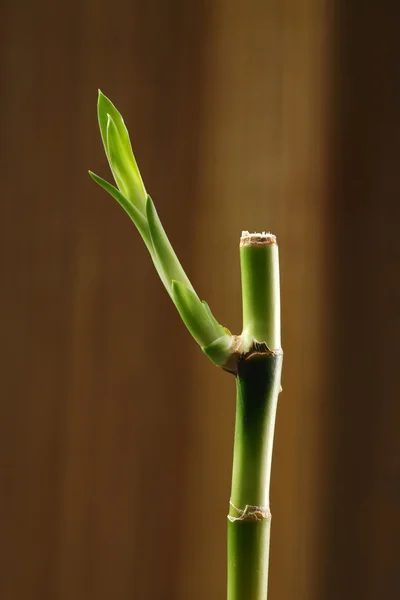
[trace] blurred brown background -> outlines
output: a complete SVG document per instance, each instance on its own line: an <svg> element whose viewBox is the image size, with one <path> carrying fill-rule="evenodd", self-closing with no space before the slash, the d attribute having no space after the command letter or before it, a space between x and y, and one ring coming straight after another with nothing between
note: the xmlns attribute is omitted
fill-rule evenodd
<svg viewBox="0 0 400 600"><path fill-rule="evenodd" d="M281 242L284 372L277 424L272 489L273 526L270 600L390 600L400 597L399 553L400 523L399 354L400 322L399 245L400 133L399 3L393 1L241 0L59 1L2 2L1 35L1 130L2 144L1 219L0 586L0 600L222 600L225 596L225 535L234 424L234 380L208 363L185 330L158 279L136 231L121 209L87 177L88 167L110 179L96 123L97 87L112 98L125 117L142 174L172 241L197 290L224 324L239 334L241 322L238 240L242 229L274 231Z"/></svg>

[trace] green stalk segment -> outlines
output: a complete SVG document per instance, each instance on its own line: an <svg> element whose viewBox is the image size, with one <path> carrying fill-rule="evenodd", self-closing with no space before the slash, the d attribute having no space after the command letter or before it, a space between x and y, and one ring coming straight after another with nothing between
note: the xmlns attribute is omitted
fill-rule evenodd
<svg viewBox="0 0 400 600"><path fill-rule="evenodd" d="M228 600L249 600L258 599L263 600L267 599L270 529L271 519L261 521L254 521L228 522L228 542L229 546L228 565Z"/></svg>
<svg viewBox="0 0 400 600"><path fill-rule="evenodd" d="M271 515L269 508L269 493L274 429L282 363L282 353L277 354L253 353L249 358L240 360L238 365L236 418L231 498L228 522L228 600L267 600L269 543Z"/></svg>
<svg viewBox="0 0 400 600"><path fill-rule="evenodd" d="M252 235L248 240L246 234L245 243L241 242L241 254L244 326L243 345L245 352L239 357L236 377L237 391L236 417L231 499L228 520L228 600L267 600L269 547L271 516L269 506L269 497L273 441L277 402L279 394L283 354L280 345L280 318L278 250L274 235Z"/></svg>
<svg viewBox="0 0 400 600"><path fill-rule="evenodd" d="M275 236L271 234L249 234L245 231L242 236L240 250L242 285L243 313L243 331L242 336L245 344L250 344L253 338L259 342L265 342L270 350L280 349L281 345L280 324L280 295L279 272L279 254Z"/></svg>

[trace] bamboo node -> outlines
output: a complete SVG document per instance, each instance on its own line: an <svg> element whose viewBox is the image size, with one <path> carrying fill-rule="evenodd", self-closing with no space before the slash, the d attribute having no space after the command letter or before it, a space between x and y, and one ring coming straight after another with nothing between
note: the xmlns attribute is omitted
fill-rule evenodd
<svg viewBox="0 0 400 600"><path fill-rule="evenodd" d="M237 508L230 500L230 505L237 511L239 516L236 517L228 514L228 518L231 522L253 520L258 521L271 518L271 513L269 507L265 506L246 505L244 510Z"/></svg>

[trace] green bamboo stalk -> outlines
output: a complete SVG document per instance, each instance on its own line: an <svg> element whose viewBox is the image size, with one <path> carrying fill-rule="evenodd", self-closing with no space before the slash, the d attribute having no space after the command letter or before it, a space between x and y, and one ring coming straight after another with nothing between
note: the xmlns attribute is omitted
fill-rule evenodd
<svg viewBox="0 0 400 600"><path fill-rule="evenodd" d="M152 200L146 191L132 150L128 131L121 115L108 98L99 91L98 104L98 119L104 147L117 188L89 170L92 179L119 203L132 220L142 237L161 280L191 335L214 364L236 376L237 398L234 453L230 507L228 518L228 600L267 600L270 527L269 492L274 429L282 363L280 332L280 304L278 247L273 234L251 234L243 232L240 246L243 305L243 333L239 336L233 335L217 321L206 302L200 300L177 257L162 225Z"/></svg>
<svg viewBox="0 0 400 600"><path fill-rule="evenodd" d="M270 234L249 234L245 232L241 239L241 260L243 316L242 352L238 360L236 377L237 397L232 486L228 524L228 600L267 600L269 552L271 518L269 497L274 428L282 365L282 352L280 346L280 308L278 248L275 237Z"/></svg>

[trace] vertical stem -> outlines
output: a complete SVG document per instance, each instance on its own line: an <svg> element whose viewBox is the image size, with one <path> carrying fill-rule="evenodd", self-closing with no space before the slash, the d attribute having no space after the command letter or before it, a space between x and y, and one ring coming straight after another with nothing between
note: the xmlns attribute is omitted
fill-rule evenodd
<svg viewBox="0 0 400 600"><path fill-rule="evenodd" d="M243 318L243 337L245 344L250 343L254 337L258 342L266 342L269 349L281 349L280 302L279 263L279 253L275 235L269 234L250 234L243 232L240 245L240 251L242 286Z"/></svg>
<svg viewBox="0 0 400 600"><path fill-rule="evenodd" d="M231 499L228 520L228 600L267 600L269 546L271 517L269 507L269 493L274 430L277 402L279 393L282 362L282 352L280 348L280 313L278 249L275 237L269 234L246 234L241 241L241 256L243 299L243 344L244 352L239 359L237 373L237 402Z"/></svg>

